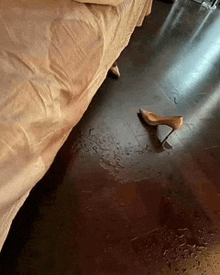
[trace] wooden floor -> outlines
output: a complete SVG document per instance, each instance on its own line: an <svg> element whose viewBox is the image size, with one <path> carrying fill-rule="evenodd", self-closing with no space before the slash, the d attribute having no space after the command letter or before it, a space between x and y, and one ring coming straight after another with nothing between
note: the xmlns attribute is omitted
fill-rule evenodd
<svg viewBox="0 0 220 275"><path fill-rule="evenodd" d="M121 76L119 81L108 77L98 92L80 123L75 127L46 176L37 184L16 218L1 254L1 275L119 275L203 274L207 275L220 274L220 95L220 14L219 10L211 11L202 8L192 1L178 0L172 5L154 0L153 11L141 28L136 29L129 45L118 60ZM139 107L163 115L183 115L185 122L183 129L173 134L163 146L160 142L170 130L167 126L151 127L144 124L138 115Z"/></svg>

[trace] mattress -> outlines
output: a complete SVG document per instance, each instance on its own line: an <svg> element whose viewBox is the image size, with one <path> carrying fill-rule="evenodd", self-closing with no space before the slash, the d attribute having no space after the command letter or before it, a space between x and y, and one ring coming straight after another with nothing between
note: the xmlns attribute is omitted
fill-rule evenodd
<svg viewBox="0 0 220 275"><path fill-rule="evenodd" d="M120 5L116 7L77 3L70 0L1 0L0 5L0 73L1 79L0 94L0 245L1 249L9 231L13 219L35 185L44 175L52 163L58 151L64 143L73 127L79 122L96 92L105 78L110 67L127 45L135 27L141 25L145 15L149 14L151 10L151 0L126 0Z"/></svg>

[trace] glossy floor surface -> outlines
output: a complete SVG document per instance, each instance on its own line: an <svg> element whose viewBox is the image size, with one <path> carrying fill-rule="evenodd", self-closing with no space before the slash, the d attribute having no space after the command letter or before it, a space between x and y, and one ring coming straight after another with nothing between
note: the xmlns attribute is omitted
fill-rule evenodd
<svg viewBox="0 0 220 275"><path fill-rule="evenodd" d="M220 14L219 10L209 11L190 1L178 0L172 5L155 1L152 14L147 18L141 28L136 29L129 45L118 60L121 76L119 80L108 77L101 87L81 121L73 130L48 173L36 186L16 218L1 254L1 275L65 275L82 274L87 275L208 274L220 274L220 114L219 110L220 94ZM170 130L167 126L154 127L145 125L138 115L139 107L163 115L183 115L185 122L183 128L172 135L163 146L160 142Z"/></svg>

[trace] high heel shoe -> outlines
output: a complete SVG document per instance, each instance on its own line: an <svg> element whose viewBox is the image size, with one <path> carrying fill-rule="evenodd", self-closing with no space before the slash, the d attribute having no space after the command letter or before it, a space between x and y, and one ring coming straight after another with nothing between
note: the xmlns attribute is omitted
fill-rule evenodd
<svg viewBox="0 0 220 275"><path fill-rule="evenodd" d="M172 130L165 138L162 142L163 144L173 132L182 128L183 122L183 117L181 116L169 116L165 117L159 116L157 114L140 109L141 110L139 110L143 118L146 123L152 126L165 125L166 125L172 128Z"/></svg>
<svg viewBox="0 0 220 275"><path fill-rule="evenodd" d="M120 77L120 73L119 69L117 65L117 62L115 61L109 70L115 77L119 78Z"/></svg>

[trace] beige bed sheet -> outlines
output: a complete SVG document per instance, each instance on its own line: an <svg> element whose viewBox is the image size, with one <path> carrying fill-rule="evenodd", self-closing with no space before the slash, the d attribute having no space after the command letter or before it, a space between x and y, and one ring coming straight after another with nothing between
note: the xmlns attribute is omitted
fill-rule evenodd
<svg viewBox="0 0 220 275"><path fill-rule="evenodd" d="M68 136L73 127L78 123L93 97L105 78L108 70L128 43L135 26L141 25L145 15L149 14L151 10L151 0L125 0L123 4L117 7L105 6L77 3L70 0L0 0L0 74L1 78L0 93L0 250L6 238L14 217L34 186L44 175L53 161L56 154Z"/></svg>
<svg viewBox="0 0 220 275"><path fill-rule="evenodd" d="M126 0L74 0L75 2L86 3L94 4L105 5L117 6L123 3Z"/></svg>

